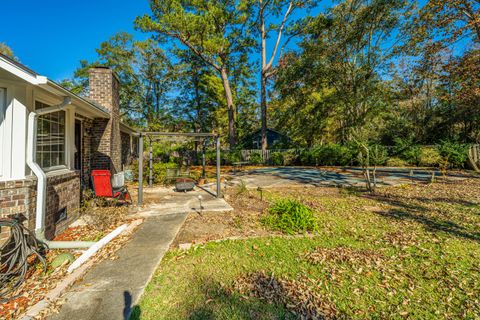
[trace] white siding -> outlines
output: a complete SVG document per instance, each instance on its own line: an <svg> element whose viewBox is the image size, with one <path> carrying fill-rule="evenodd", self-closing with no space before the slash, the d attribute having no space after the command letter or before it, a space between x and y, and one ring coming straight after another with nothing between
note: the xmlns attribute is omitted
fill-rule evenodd
<svg viewBox="0 0 480 320"><path fill-rule="evenodd" d="M5 162L6 162L5 158L7 157L8 153L9 152L5 152L4 148L5 144L4 140L5 134L4 132L6 128L5 118L6 108L6 88L0 88L0 145L2 150L3 150L1 154L0 155L0 180L5 177Z"/></svg>

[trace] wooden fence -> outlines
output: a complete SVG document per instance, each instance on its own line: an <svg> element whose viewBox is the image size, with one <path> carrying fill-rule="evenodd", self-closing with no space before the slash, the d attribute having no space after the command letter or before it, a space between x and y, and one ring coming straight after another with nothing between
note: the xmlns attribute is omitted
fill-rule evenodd
<svg viewBox="0 0 480 320"><path fill-rule="evenodd" d="M254 154L261 154L263 159L263 162L267 163L270 162L271 156L274 153L290 153L299 154L301 151L301 149L269 149L262 153L262 150L254 149L247 149L245 150L240 150L241 155L242 157L242 161L250 161L251 155Z"/></svg>

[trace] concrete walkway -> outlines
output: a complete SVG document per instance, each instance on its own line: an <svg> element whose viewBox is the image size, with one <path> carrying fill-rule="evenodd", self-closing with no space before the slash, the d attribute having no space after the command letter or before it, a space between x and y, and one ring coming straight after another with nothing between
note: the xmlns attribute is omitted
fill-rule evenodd
<svg viewBox="0 0 480 320"><path fill-rule="evenodd" d="M119 259L115 260L104 260L90 270L81 282L72 287L65 296L66 302L61 308L59 313L49 317L48 320L77 320L81 319L90 320L109 320L128 319L132 309L139 299L157 267L186 218L187 213L177 213L168 215L151 216L147 218L124 248L120 249L118 253Z"/></svg>

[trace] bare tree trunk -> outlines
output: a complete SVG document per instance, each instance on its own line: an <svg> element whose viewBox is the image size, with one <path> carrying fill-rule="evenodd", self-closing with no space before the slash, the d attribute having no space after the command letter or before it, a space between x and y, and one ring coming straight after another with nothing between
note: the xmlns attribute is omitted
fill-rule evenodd
<svg viewBox="0 0 480 320"><path fill-rule="evenodd" d="M229 141L230 149L234 149L236 145L236 136L235 125L234 112L235 108L233 98L229 81L227 71L224 67L221 70L221 76L226 98L227 103L228 117L228 123Z"/></svg>
<svg viewBox="0 0 480 320"><path fill-rule="evenodd" d="M266 152L268 147L267 132L267 94L266 90L267 82L266 76L262 74L261 85L261 145L262 153L264 156Z"/></svg>
<svg viewBox="0 0 480 320"><path fill-rule="evenodd" d="M259 0L259 8L260 6L259 18L261 38L261 123L261 133L262 155L265 155L268 147L267 134L267 81L269 76L271 76L272 67L279 48L283 33L287 20L293 9L293 0L289 1L289 4L277 33L277 38L268 62L267 59L267 38L268 32L265 27L265 22L266 10L269 10L265 7L268 3L267 0L265 5L264 0Z"/></svg>

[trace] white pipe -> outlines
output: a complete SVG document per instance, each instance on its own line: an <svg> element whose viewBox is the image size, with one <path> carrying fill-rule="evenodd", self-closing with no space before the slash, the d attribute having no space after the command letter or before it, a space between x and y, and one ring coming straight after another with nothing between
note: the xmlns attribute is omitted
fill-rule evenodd
<svg viewBox="0 0 480 320"><path fill-rule="evenodd" d="M35 229L35 234L38 239L46 243L48 247L53 249L60 248L87 248L93 245L96 242L68 241L48 241L45 236L45 217L46 191L47 178L45 173L37 163L35 158L36 148L37 119L39 115L42 115L61 110L72 102L71 101L70 97L65 97L63 102L61 104L49 107L39 110L36 112L30 112L28 119L28 127L27 146L26 161L33 173L37 178L36 212Z"/></svg>
<svg viewBox="0 0 480 320"><path fill-rule="evenodd" d="M126 224L120 226L86 250L83 254L72 263L67 270L68 273L70 273L74 270L79 267L92 256L100 249L120 234L127 228Z"/></svg>

